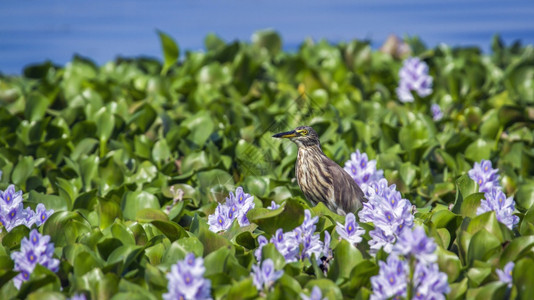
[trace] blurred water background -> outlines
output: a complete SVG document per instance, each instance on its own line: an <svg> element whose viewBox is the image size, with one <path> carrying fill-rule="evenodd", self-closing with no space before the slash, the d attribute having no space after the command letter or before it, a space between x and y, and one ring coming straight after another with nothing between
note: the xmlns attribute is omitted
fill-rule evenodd
<svg viewBox="0 0 534 300"><path fill-rule="evenodd" d="M507 44L519 39L524 44L534 44L534 0L469 0L313 0L304 1L282 0L229 0L223 1L191 0L175 1L145 0L113 1L103 0L81 1L49 0L0 1L0 72L6 74L20 74L25 65L51 60L58 64L66 64L75 53L88 57L101 64L114 59L118 56L143 56L162 57L156 29L162 30L175 38L182 51L202 49L205 36L209 33L215 33L226 41L240 40L249 41L252 33L260 29L272 28L282 35L284 50L294 50L308 37L318 40L323 38L333 42L347 41L353 39L369 39L377 49L390 34L419 36L430 48L442 42L454 46L477 46L489 52L492 36L499 33Z"/></svg>

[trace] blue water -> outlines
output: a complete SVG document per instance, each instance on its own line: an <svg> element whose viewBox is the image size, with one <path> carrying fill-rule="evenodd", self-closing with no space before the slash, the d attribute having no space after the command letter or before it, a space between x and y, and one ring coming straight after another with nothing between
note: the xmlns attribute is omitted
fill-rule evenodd
<svg viewBox="0 0 534 300"><path fill-rule="evenodd" d="M67 63L75 53L89 57L100 65L119 56L146 56L161 57L160 48L156 30L162 30L175 38L181 49L198 50L203 48L204 37L209 33L215 33L227 41L238 39L248 41L255 30L269 28L277 30L282 36L285 50L294 50L305 38L324 39L334 42L356 39L371 39L376 48L392 33L399 35L419 35L427 45L432 47L442 42L451 45L475 45L488 52L493 34L499 33L508 44L519 39L524 44L534 44L534 1L520 0L499 1L493 0L404 0L309 0L305 1L277 0L242 0L212 1L202 0L150 1L144 0L116 1L103 0L81 1L48 0L20 0L0 2L0 72L7 74L20 74L26 64L42 62L48 59L59 64Z"/></svg>

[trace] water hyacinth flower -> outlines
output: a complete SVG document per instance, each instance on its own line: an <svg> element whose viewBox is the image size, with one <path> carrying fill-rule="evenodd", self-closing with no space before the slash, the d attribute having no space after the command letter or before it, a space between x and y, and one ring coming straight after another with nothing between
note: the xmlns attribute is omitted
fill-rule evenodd
<svg viewBox="0 0 534 300"><path fill-rule="evenodd" d="M274 244L277 249L284 257L287 262L292 262L297 260L297 256L299 252L299 245L296 236L295 232L291 231L291 232L284 233L282 229L278 229L275 234L271 239L270 242Z"/></svg>
<svg viewBox="0 0 534 300"><path fill-rule="evenodd" d="M369 201L363 204L363 208L358 214L360 222L373 223L376 228L369 233L372 239L369 243L372 254L376 253L382 247L387 253L391 252L393 244L404 229L412 227L414 218L411 212L411 204L407 199L403 199L397 190L395 185L388 186L387 179L381 179L377 182L373 182L366 188L366 195Z"/></svg>
<svg viewBox="0 0 534 300"><path fill-rule="evenodd" d="M328 241L327 245L320 240L320 234L315 233L318 217L311 217L311 214L309 210L305 210L305 217L303 223L292 231L288 232L283 232L283 229L278 229L275 234L271 237L270 242L274 244L276 248L284 257L287 263L310 258L314 255L318 262L320 262L321 257L331 254L330 243L330 234L325 231L325 241ZM261 259L261 250L256 249L255 255L258 261ZM260 247L264 246L264 237L260 236L259 235L258 240Z"/></svg>
<svg viewBox="0 0 534 300"><path fill-rule="evenodd" d="M504 266L503 270L497 269L496 271L500 281L508 284L508 287L511 287L513 278L512 277L512 273L515 265L514 262L509 262Z"/></svg>
<svg viewBox="0 0 534 300"><path fill-rule="evenodd" d="M254 284L259 291L265 291L269 289L274 283L277 280L283 275L283 270L276 271L274 267L274 263L271 259L267 259L260 265L260 263L252 266L252 270L251 275L253 279Z"/></svg>
<svg viewBox="0 0 534 300"><path fill-rule="evenodd" d="M35 223L38 226L42 225L48 218L49 216L53 214L54 210L52 209L51 209L47 211L44 205L45 204L39 203L36 208L34 217Z"/></svg>
<svg viewBox="0 0 534 300"><path fill-rule="evenodd" d="M277 204L275 201L271 201L271 205L266 208L270 210L275 210L279 208L280 208L281 205Z"/></svg>
<svg viewBox="0 0 534 300"><path fill-rule="evenodd" d="M257 261L261 261L262 253L262 248L270 242L264 236L260 235L259 237L258 235L258 241L259 245L254 254L256 258Z"/></svg>
<svg viewBox="0 0 534 300"><path fill-rule="evenodd" d="M479 192L485 193L490 191L495 188L500 188L499 179L498 169L493 169L491 161L487 160L483 160L479 163L475 163L473 168L468 173L469 177L478 184L479 188Z"/></svg>
<svg viewBox="0 0 534 300"><path fill-rule="evenodd" d="M163 299L167 300L182 299L212 299L210 293L211 285L211 281L202 277L205 271L204 262L201 257L196 258L192 252L186 255L184 260L178 262L171 267L171 272L166 275L168 279L168 292L163 295Z"/></svg>
<svg viewBox="0 0 534 300"><path fill-rule="evenodd" d="M344 225L338 222L337 221L336 230L340 237L346 240L350 243L354 245L362 241L362 236L366 231L361 227L358 224L355 220L354 214L350 213L345 216L345 223Z"/></svg>
<svg viewBox="0 0 534 300"><path fill-rule="evenodd" d="M432 104L431 107L432 117L434 121L439 121L443 118L443 114L441 109L439 105L437 104Z"/></svg>
<svg viewBox="0 0 534 300"><path fill-rule="evenodd" d="M38 226L42 225L46 220L54 211L52 210L46 210L44 204L39 203L36 208L37 212L35 212L28 207L24 208L23 206L22 191L15 191L14 185L10 185L5 191L0 191L0 233L3 226L8 232L20 225L24 225L30 229L35 223Z"/></svg>
<svg viewBox="0 0 534 300"><path fill-rule="evenodd" d="M22 282L28 280L36 265L39 264L49 269L54 272L57 272L59 268L59 260L52 257L54 250L54 244L50 242L50 236L43 236L34 228L30 233L29 239L25 236L21 242L21 247L19 252L14 252L10 255L15 264L14 270L20 272L14 279L14 283L17 288L20 288Z"/></svg>
<svg viewBox="0 0 534 300"><path fill-rule="evenodd" d="M369 160L366 153L362 153L358 150L351 154L351 159L346 162L344 168L345 171L350 174L357 184L364 189L362 185L366 185L383 178L383 170L376 170L376 160Z"/></svg>
<svg viewBox="0 0 534 300"><path fill-rule="evenodd" d="M229 218L228 219L229 207L223 204L218 204L214 214L209 215L208 218L209 229L214 232L225 231L231 226L233 219Z"/></svg>
<svg viewBox="0 0 534 300"><path fill-rule="evenodd" d="M451 291L447 281L448 277L445 273L439 271L438 264L434 263L429 264L419 263L415 266L414 279L414 284L415 290L413 294L413 299L429 299L442 300L446 299L445 295Z"/></svg>
<svg viewBox="0 0 534 300"><path fill-rule="evenodd" d="M255 206L253 201L254 197L244 192L242 187L237 187L235 195L231 191L224 204L219 203L214 214L209 215L208 218L209 229L214 232L225 231L231 226L232 223L236 218L241 228L251 224L246 216L247 212Z"/></svg>
<svg viewBox="0 0 534 300"><path fill-rule="evenodd" d="M67 299L71 300L87 300L86 296L83 294L76 294L74 295L70 298Z"/></svg>
<svg viewBox="0 0 534 300"><path fill-rule="evenodd" d="M323 299L321 290L318 286L314 286L311 293L309 297L306 294L302 293L300 294L302 300L325 300L328 298L324 297Z"/></svg>
<svg viewBox="0 0 534 300"><path fill-rule="evenodd" d="M387 258L386 262L382 261L379 262L379 274L370 278L371 282L373 294L370 296L370 300L387 299L393 298L394 299L399 299L406 296L407 282L408 266L405 260L400 260L396 255L391 255Z"/></svg>
<svg viewBox="0 0 534 300"><path fill-rule="evenodd" d="M421 97L426 97L432 93L432 86L433 78L428 73L428 65L416 57L405 60L402 67L399 72L400 81L396 91L398 97L401 102L413 102L414 98L411 92L414 91Z"/></svg>
<svg viewBox="0 0 534 300"><path fill-rule="evenodd" d="M479 215L489 211L495 211L497 219L502 223L506 225L509 229L513 229L513 227L519 223L519 217L514 215L513 214L515 207L515 202L512 197L506 198L505 194L499 189L492 189L491 191L484 193L485 199L481 200L481 205L477 209L477 215Z"/></svg>
<svg viewBox="0 0 534 300"><path fill-rule="evenodd" d="M395 244L393 247L393 251L399 255L410 256L414 258L419 262L426 264L433 263L437 261L437 256L435 253L437 246L433 239L428 237L427 236L423 227L417 227L413 230L405 230L399 235Z"/></svg>

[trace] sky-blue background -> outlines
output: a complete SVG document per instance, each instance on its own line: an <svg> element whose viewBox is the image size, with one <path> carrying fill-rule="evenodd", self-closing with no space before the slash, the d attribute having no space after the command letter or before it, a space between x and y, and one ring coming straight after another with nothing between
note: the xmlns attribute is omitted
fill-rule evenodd
<svg viewBox="0 0 534 300"><path fill-rule="evenodd" d="M407 35L419 35L428 46L434 46L442 42L452 45L476 45L488 52L492 36L498 32L508 44L519 38L525 44L534 44L534 1L520 0L499 1L491 0L435 0L313 0L303 1L281 0L240 0L216 1L199 0L155 1L141 0L119 1L102 0L82 1L52 0L0 1L0 73L19 74L25 65L49 59L59 64L65 64L76 53L86 56L101 64L120 56L137 56L141 55L161 57L156 29L160 29L174 37L182 49L202 50L205 35L212 32L229 41L236 39L249 41L253 32L259 29L271 28L277 30L282 36L285 50L294 50L307 37L318 39L325 38L333 42L356 39L371 39L375 46L379 46L389 34Z"/></svg>

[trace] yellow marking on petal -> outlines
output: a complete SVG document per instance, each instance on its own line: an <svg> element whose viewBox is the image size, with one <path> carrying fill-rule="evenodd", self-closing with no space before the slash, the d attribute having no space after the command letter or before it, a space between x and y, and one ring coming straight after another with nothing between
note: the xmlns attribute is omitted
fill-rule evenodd
<svg viewBox="0 0 534 300"><path fill-rule="evenodd" d="M349 225L348 231L352 231L352 226Z"/></svg>
<svg viewBox="0 0 534 300"><path fill-rule="evenodd" d="M478 182L479 185L483 184L482 183L482 179L479 179Z"/></svg>

